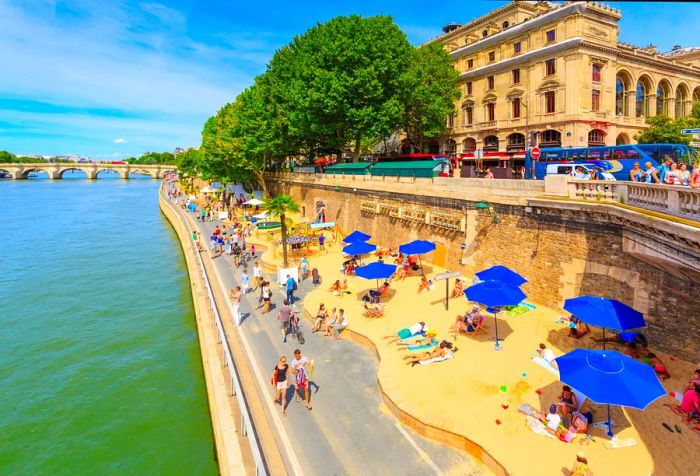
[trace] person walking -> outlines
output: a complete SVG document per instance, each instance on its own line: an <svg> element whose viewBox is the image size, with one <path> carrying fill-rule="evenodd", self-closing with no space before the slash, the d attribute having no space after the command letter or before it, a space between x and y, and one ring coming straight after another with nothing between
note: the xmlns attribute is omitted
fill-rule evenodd
<svg viewBox="0 0 700 476"><path fill-rule="evenodd" d="M247 294L247 293L250 288L250 276L246 268L244 268L240 277L242 285L243 294Z"/></svg>
<svg viewBox="0 0 700 476"><path fill-rule="evenodd" d="M308 261L306 257L303 257L300 262L301 280L307 279L308 275L308 269L309 265Z"/></svg>
<svg viewBox="0 0 700 476"><path fill-rule="evenodd" d="M325 236L321 233L318 238L319 245L319 249L320 251L324 251L325 249Z"/></svg>
<svg viewBox="0 0 700 476"><path fill-rule="evenodd" d="M271 381L276 393L275 394L274 402L275 404L279 403L281 407L282 416L286 416L286 391L288 387L289 375L289 366L287 365L285 356L281 356L278 363L273 370Z"/></svg>
<svg viewBox="0 0 700 476"><path fill-rule="evenodd" d="M240 285L235 287L237 288L229 290L229 296L232 300L233 308L233 316L234 324L236 327L240 326L241 320L240 308L241 298L242 294Z"/></svg>
<svg viewBox="0 0 700 476"><path fill-rule="evenodd" d="M264 282L262 289L263 305L262 314L266 314L270 310L271 304L271 297L272 293L269 282Z"/></svg>
<svg viewBox="0 0 700 476"><path fill-rule="evenodd" d="M278 313L278 318L282 335L282 342L286 344L286 337L288 333L289 329L289 325L293 311L288 300L285 300L283 304Z"/></svg>
<svg viewBox="0 0 700 476"><path fill-rule="evenodd" d="M287 276L286 284L287 288L287 299L290 303L291 305L294 301L294 291L297 286L296 282L292 276L288 275Z"/></svg>
<svg viewBox="0 0 700 476"><path fill-rule="evenodd" d="M295 377L295 390L297 394L296 400L300 402L302 398L301 394L302 388L304 391L307 409L312 410L312 407L310 403L309 380L309 369L310 363L308 358L302 355L300 349L296 349L294 352L294 360L291 361L292 373Z"/></svg>
<svg viewBox="0 0 700 476"><path fill-rule="evenodd" d="M262 270L257 261L254 263L253 272L253 282L255 286L256 287L252 290L257 290L262 284L263 277L262 276Z"/></svg>

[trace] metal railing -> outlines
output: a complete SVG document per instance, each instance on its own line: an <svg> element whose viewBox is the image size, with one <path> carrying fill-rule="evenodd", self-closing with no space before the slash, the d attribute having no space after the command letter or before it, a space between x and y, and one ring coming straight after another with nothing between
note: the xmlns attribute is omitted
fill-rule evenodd
<svg viewBox="0 0 700 476"><path fill-rule="evenodd" d="M225 364L228 369L231 383L232 395L236 397L241 415L239 432L242 436L246 435L255 464L255 474L261 476L267 476L268 472L264 460L260 442L250 412L246 397L241 384L240 379L220 313L219 313L205 266L199 252L195 249L196 254L206 290L209 307L214 315L219 341L222 344ZM172 203L170 197L163 193L165 187L161 186L161 192L168 203L184 221L188 232L188 236L192 235L193 230L187 216L183 216L182 211Z"/></svg>

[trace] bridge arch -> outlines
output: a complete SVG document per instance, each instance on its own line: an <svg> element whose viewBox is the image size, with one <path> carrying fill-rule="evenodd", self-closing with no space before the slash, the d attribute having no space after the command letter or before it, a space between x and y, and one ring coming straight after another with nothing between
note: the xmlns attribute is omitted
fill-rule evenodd
<svg viewBox="0 0 700 476"><path fill-rule="evenodd" d="M24 179L29 179L29 174L32 173L38 173L42 175L47 175L50 179L51 177L51 173L46 170L42 168L26 168L28 169L24 169L21 173L21 178Z"/></svg>
<svg viewBox="0 0 700 476"><path fill-rule="evenodd" d="M69 166L58 171L57 174L57 178L59 178L63 179L66 172L73 171L79 171L84 173L86 177L84 178L89 178L90 176L90 172L80 167L71 167Z"/></svg>
<svg viewBox="0 0 700 476"><path fill-rule="evenodd" d="M99 174L103 172L107 172L109 174L113 173L117 173L118 174L120 179L121 179L125 178L124 174L121 170L114 168L98 168L95 172L95 178L97 178Z"/></svg>
<svg viewBox="0 0 700 476"><path fill-rule="evenodd" d="M149 177L154 178L159 178L156 176L157 172L156 170L149 170L141 168L133 168L129 170L129 174L130 176L134 174L148 175Z"/></svg>

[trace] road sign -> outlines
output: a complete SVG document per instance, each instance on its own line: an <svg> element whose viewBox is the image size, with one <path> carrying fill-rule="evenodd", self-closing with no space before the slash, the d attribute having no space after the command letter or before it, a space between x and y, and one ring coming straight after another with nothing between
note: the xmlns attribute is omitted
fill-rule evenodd
<svg viewBox="0 0 700 476"><path fill-rule="evenodd" d="M531 158L536 160L540 158L541 154L541 151L539 147L534 147L530 150L530 154Z"/></svg>
<svg viewBox="0 0 700 476"><path fill-rule="evenodd" d="M700 134L700 128L696 128L694 129L683 129L681 130L681 134L687 135Z"/></svg>
<svg viewBox="0 0 700 476"><path fill-rule="evenodd" d="M700 142L698 141L691 141L689 144L691 147L700 148Z"/></svg>
<svg viewBox="0 0 700 476"><path fill-rule="evenodd" d="M447 272L440 274L436 274L434 278L436 281L446 279L458 277L461 275L461 271L455 271L451 272Z"/></svg>

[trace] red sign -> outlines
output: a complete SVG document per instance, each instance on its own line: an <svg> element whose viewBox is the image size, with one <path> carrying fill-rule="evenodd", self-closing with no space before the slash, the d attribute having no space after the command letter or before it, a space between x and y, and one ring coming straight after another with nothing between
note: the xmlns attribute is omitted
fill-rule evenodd
<svg viewBox="0 0 700 476"><path fill-rule="evenodd" d="M539 147L533 147L530 152L531 158L535 159L535 160L539 159L541 155L541 151Z"/></svg>

